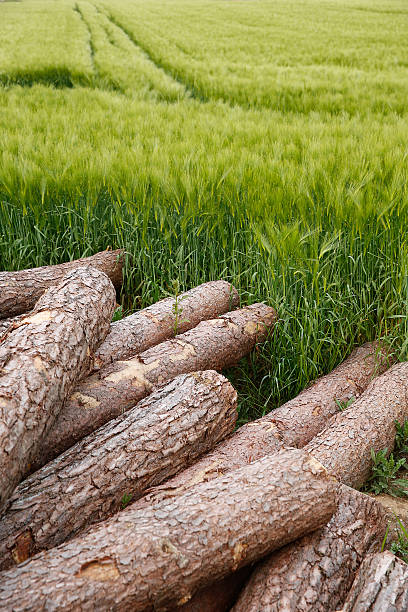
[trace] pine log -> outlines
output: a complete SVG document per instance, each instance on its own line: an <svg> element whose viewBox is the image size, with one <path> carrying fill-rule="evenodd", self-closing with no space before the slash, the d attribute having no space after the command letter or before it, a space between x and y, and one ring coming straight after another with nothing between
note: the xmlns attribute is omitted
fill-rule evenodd
<svg viewBox="0 0 408 612"><path fill-rule="evenodd" d="M178 296L177 301L173 298L166 298L117 322L111 324L110 331L105 340L96 352L94 365L96 369L117 360L125 360L178 334L183 333L195 327L202 321L214 318L235 308L239 303L239 298L236 289L228 282L221 280L202 284Z"/></svg>
<svg viewBox="0 0 408 612"><path fill-rule="evenodd" d="M362 561L367 554L380 550L387 528L389 515L382 506L372 498L343 485L339 491L339 503L337 511L326 526L286 546L266 559L258 565L233 608L233 612L325 612L341 607L351 587L356 573Z"/></svg>
<svg viewBox="0 0 408 612"><path fill-rule="evenodd" d="M221 370L236 363L259 342L265 339L276 322L277 315L274 309L264 304L256 304L223 315L219 318L201 322L197 327L175 338L151 348L130 360L117 362L104 368L81 382L65 405L37 456L33 468L37 469L64 451L93 430L132 407L156 387L182 373L208 369Z"/></svg>
<svg viewBox="0 0 408 612"><path fill-rule="evenodd" d="M14 321L13 318L8 318L10 319L6 319L0 320L0 343L1 341L2 337L6 332L10 326Z"/></svg>
<svg viewBox="0 0 408 612"><path fill-rule="evenodd" d="M235 308L239 303L239 297L235 288L228 282L221 280L207 282L179 295L177 299L169 297L111 324L109 332L104 341L97 350L94 357L93 370L98 370L103 366L114 361L127 359L178 334L182 333L197 326L201 321L214 318ZM0 320L0 339L10 326L15 324L26 314L21 314L16 317Z"/></svg>
<svg viewBox="0 0 408 612"><path fill-rule="evenodd" d="M43 437L54 421L66 397L70 395L77 380L89 367L90 355L107 334L115 303L115 292L111 282L103 272L88 266L69 272L59 284L47 290L39 300L34 310L11 331L7 332L0 346L0 514L7 500L37 451Z"/></svg>
<svg viewBox="0 0 408 612"><path fill-rule="evenodd" d="M304 390L300 395L264 417L245 425L194 464L162 485L155 488L143 499L136 503L141 506L168 496L180 495L196 482L206 481L248 464L268 454L276 453L286 445L303 446L313 434L325 426L329 417L337 406L335 399L346 401L352 396L357 397L365 390L374 375L387 367L388 356L386 350L380 351L377 343L371 343L355 349L349 357L329 374L321 378L308 389ZM293 421L289 420L292 413Z"/></svg>
<svg viewBox="0 0 408 612"><path fill-rule="evenodd" d="M0 523L0 570L19 563L41 550L51 548L72 537L80 530L109 516L120 509L123 501L138 500L146 488L161 482L189 464L233 431L237 416L236 406L237 398L235 390L223 376L213 371L181 375L141 402L136 407L100 428L20 484L16 489L10 501L8 510Z"/></svg>
<svg viewBox="0 0 408 612"><path fill-rule="evenodd" d="M394 556L390 551L382 553L373 554L366 557L362 564L347 598L341 612L385 612L406 612L408 608L408 564Z"/></svg>
<svg viewBox="0 0 408 612"><path fill-rule="evenodd" d="M323 430L308 444L304 448L326 467L329 472L341 482L355 488L361 487L370 475L372 466L371 448L376 452L384 449L393 450L396 432L395 421L403 422L408 416L408 362L396 364L379 377L373 380L362 396L353 403L349 409L334 416L328 426Z"/></svg>
<svg viewBox="0 0 408 612"><path fill-rule="evenodd" d="M178 604L186 603L194 592L313 530L325 525L336 509L337 483L320 464L302 450L290 449L268 457L213 481L197 485L182 496L156 504L140 511L129 508L93 528L89 533L38 555L30 561L2 573L0 579L0 608L27 611L44 609L73 610L85 609L133 611L170 609Z"/></svg>
<svg viewBox="0 0 408 612"><path fill-rule="evenodd" d="M48 266L13 272L0 272L0 319L12 317L31 310L46 289L59 283L67 273L81 266L91 266L105 273L111 280L116 289L122 282L122 272L124 251L120 249L113 251L104 251L89 257L53 266Z"/></svg>
<svg viewBox="0 0 408 612"><path fill-rule="evenodd" d="M310 387L301 392L296 398L273 411L268 416L276 425L285 444L294 447L303 447L326 426L329 419L339 412L339 405L345 405L354 401L363 393L374 378L387 370L395 361L393 354L387 346L378 342L371 342L354 349L348 358L330 373L320 378Z"/></svg>

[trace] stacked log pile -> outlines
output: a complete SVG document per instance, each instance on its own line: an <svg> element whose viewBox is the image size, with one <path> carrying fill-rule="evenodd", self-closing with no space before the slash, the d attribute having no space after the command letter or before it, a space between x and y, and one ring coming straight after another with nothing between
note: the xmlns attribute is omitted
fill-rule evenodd
<svg viewBox="0 0 408 612"><path fill-rule="evenodd" d="M262 303L238 309L238 292L225 280L206 283L174 298L168 298L112 324L111 320L122 275L123 252L106 251L80 261L0 275L0 610L181 610L185 612L235 612L387 609L377 606L390 599L396 611L406 609L407 566L388 552L378 555L391 517L376 500L355 490L367 480L371 467L371 450L393 449L396 422L408 418L408 363L392 364L392 356L380 342L358 346L344 362L284 406L234 432L237 416L237 393L221 373L270 337L278 319L274 309Z"/></svg>

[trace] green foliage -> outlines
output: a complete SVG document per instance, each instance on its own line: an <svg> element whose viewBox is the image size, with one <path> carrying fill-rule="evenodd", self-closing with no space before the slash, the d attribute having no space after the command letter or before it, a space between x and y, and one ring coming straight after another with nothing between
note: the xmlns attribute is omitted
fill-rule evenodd
<svg viewBox="0 0 408 612"><path fill-rule="evenodd" d="M186 296L180 296L180 283L178 279L173 279L172 284L172 290L171 297L173 297L174 301L172 308L172 312L174 316L174 336L178 335L180 325L189 321L186 319L182 319L182 313L183 309L181 303Z"/></svg>
<svg viewBox="0 0 408 612"><path fill-rule="evenodd" d="M395 454L399 456L408 454L408 419L406 419L402 425L397 421L395 421L396 430L395 447Z"/></svg>
<svg viewBox="0 0 408 612"><path fill-rule="evenodd" d="M239 390L241 423L258 416L293 397L310 382L342 361L356 344L383 337L399 348L402 359L408 357L408 265L407 220L408 65L407 10L402 0L389 0L386 8L380 0L300 0L261 0L254 2L215 2L208 0L95 0L24 0L20 3L0 3L0 130L0 269L16 269L57 263L107 248L124 247L129 255L121 301L125 313L162 299L175 277L179 282L176 295L202 282L223 277L236 285L243 304L265 301L278 308L280 320L272 338L227 375ZM175 334L180 326L182 303L175 299Z"/></svg>
<svg viewBox="0 0 408 612"><path fill-rule="evenodd" d="M112 318L112 322L115 322L121 320L123 317L123 306L119 305L121 306L117 307L114 313Z"/></svg>
<svg viewBox="0 0 408 612"><path fill-rule="evenodd" d="M355 400L355 399L356 398L352 397L347 401L342 401L335 399L336 404L339 410L339 411L343 411L350 407L351 405Z"/></svg>
<svg viewBox="0 0 408 612"><path fill-rule="evenodd" d="M376 453L371 448L371 454L373 462L372 473L364 488L365 491L377 494L386 493L396 497L408 497L408 480L404 479L398 477L398 472L406 466L406 458L394 459L393 452L387 458L387 448Z"/></svg>
<svg viewBox="0 0 408 612"><path fill-rule="evenodd" d="M397 556L407 563L408 563L408 532L405 526L397 516L397 518L399 525L397 532L397 540L391 543L391 551Z"/></svg>
<svg viewBox="0 0 408 612"><path fill-rule="evenodd" d="M122 509L126 508L132 500L133 496L132 494L124 493L124 494L121 501L121 507Z"/></svg>

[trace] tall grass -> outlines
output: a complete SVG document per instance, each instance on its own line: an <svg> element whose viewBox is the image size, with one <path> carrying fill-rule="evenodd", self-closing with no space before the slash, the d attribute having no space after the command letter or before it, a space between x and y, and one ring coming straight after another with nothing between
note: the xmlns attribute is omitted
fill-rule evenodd
<svg viewBox="0 0 408 612"><path fill-rule="evenodd" d="M407 111L408 82L405 75L408 62L408 11L404 0L370 0L342 2L335 0L264 0L260 2L204 0L165 0L159 3L155 0L134 0L131 4L126 0L96 0L98 6L129 32L157 63L186 84L197 98L208 100L213 98L249 107L262 106L282 111L362 114L367 112L384 113L395 112L401 114Z"/></svg>
<svg viewBox="0 0 408 612"><path fill-rule="evenodd" d="M177 278L183 290L210 279L225 277L235 283L245 304L263 299L278 308L280 320L273 338L228 374L239 389L241 421L253 418L290 398L316 377L334 367L356 344L382 336L395 346L401 358L407 358L408 261L406 240L408 127L405 92L405 6L398 0L389 0L387 4L307 0L298 3L264 0L254 3L206 0L84 2L26 0L19 5L30 14L60 11L59 36L50 55L40 49L36 36L17 8L0 10L0 32L12 30L21 47L17 59L10 55L11 43L0 36L0 72L5 85L0 91L0 269L12 269L56 263L106 248L123 246L129 255L121 300L126 311L142 307L163 297ZM57 89L39 83L38 70L59 70L65 65L70 83ZM35 46L34 61L23 53ZM47 84L55 86L51 71ZM69 38L73 55L66 53Z"/></svg>
<svg viewBox="0 0 408 612"><path fill-rule="evenodd" d="M0 84L8 85L12 84L29 85L40 82L60 87L71 87L78 83L87 84L92 77L93 69L87 45L87 29L77 14L73 12L71 0L34 0L30 2L5 3L0 6Z"/></svg>

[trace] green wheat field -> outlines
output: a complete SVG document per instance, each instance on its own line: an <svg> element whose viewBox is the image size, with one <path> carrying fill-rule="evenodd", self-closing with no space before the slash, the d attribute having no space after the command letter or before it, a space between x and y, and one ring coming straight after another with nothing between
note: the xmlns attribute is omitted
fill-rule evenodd
<svg viewBox="0 0 408 612"><path fill-rule="evenodd" d="M240 423L263 414L292 397L321 374L328 372L359 344L382 336L395 346L401 359L408 359L408 247L407 243L408 117L408 3L402 0L77 0L25 0L0 3L0 269L16 269L58 263L107 248L124 247L129 254L122 299L125 314L170 294L177 283L182 291L211 279L224 278L235 284L245 304L263 300L279 309L280 321L273 338L227 375L240 391Z"/></svg>

